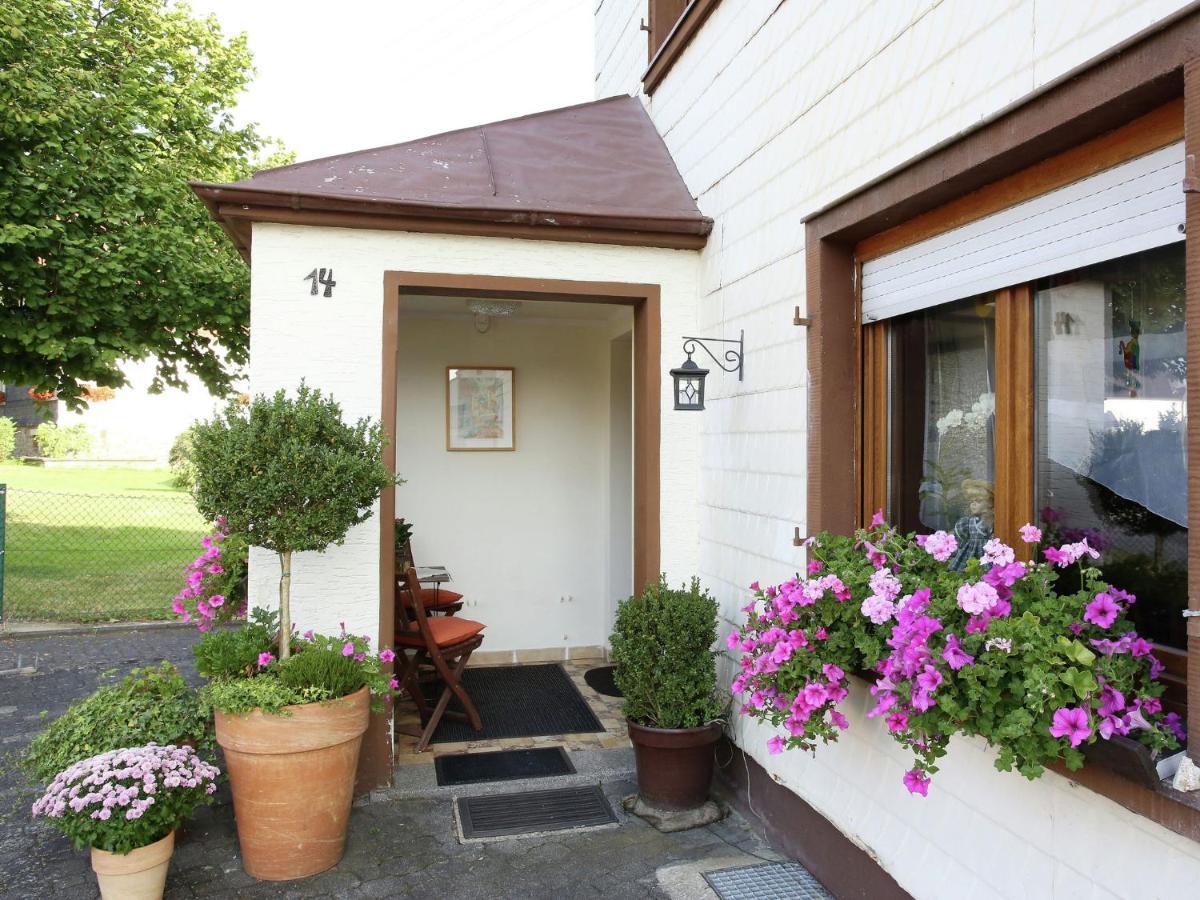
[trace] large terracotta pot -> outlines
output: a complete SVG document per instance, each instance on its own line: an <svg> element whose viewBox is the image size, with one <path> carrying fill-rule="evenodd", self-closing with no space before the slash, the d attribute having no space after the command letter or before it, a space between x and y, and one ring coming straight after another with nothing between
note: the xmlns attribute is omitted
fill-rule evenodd
<svg viewBox="0 0 1200 900"><path fill-rule="evenodd" d="M162 900L168 868L174 847L175 834L173 830L165 837L149 845L135 849L127 854L116 854L96 848L91 849L91 865L96 874L102 900Z"/></svg>
<svg viewBox="0 0 1200 900"><path fill-rule="evenodd" d="M264 714L260 709L245 715L215 714L217 740L223 749L232 790L239 841L246 873L257 879L277 881L307 877L335 866L342 857L360 748L369 718L369 693L366 687L351 695L334 701L286 707L287 715Z"/></svg>
<svg viewBox="0 0 1200 900"><path fill-rule="evenodd" d="M646 803L659 809L674 811L697 808L706 802L714 771L714 746L722 734L720 722L689 729L665 729L642 726L627 719L629 736L634 746L639 792Z"/></svg>

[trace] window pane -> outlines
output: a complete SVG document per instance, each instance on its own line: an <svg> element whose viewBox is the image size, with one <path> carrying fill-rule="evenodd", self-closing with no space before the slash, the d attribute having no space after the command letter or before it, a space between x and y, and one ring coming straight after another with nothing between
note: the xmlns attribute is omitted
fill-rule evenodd
<svg viewBox="0 0 1200 900"><path fill-rule="evenodd" d="M995 367L995 300L991 294L946 304L892 321L889 369L889 435L890 445L889 490L891 519L904 531L928 532L941 529L956 533L960 549L951 562L960 569L971 556L978 556L993 530Z"/></svg>
<svg viewBox="0 0 1200 900"><path fill-rule="evenodd" d="M1186 606L1187 556L1185 286L1184 244L1178 243L1048 278L1036 284L1037 506L1049 528L1048 539L1076 541L1083 537L1103 552L1099 563L1107 581L1138 596L1131 613L1141 633L1178 648L1187 644L1181 610Z"/></svg>

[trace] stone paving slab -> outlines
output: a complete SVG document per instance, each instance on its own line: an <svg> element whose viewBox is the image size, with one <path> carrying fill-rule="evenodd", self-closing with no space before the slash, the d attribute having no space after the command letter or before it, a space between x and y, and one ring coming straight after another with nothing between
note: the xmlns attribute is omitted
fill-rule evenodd
<svg viewBox="0 0 1200 900"><path fill-rule="evenodd" d="M618 828L463 845L455 839L450 797L382 793L353 809L345 858L335 869L304 881L283 883L256 882L242 871L229 795L220 791L217 805L200 811L179 836L167 884L167 898L357 898L362 897L557 900L568 898L661 898L697 889L694 879L683 885L676 877L660 880L659 870L698 872L711 860L779 858L735 815L706 828L666 836L620 810L620 801L636 788L617 764L605 768L596 756L595 771L621 821ZM190 648L197 634L189 630L156 629L132 632L0 638L0 672L37 656L35 674L0 676L0 899L9 900L62 897L85 900L98 896L85 851L75 851L63 836L30 820L27 809L37 793L15 767L15 756L41 727L41 711L59 715L71 700L90 692L103 681L101 674L171 659L191 681L196 679Z"/></svg>

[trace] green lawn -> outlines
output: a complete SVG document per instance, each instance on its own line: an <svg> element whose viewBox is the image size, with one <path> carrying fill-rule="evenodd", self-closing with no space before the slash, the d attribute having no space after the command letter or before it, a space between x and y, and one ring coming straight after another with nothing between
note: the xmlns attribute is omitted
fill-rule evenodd
<svg viewBox="0 0 1200 900"><path fill-rule="evenodd" d="M54 469L12 464L0 465L0 482L8 485L5 537L4 618L16 620L87 622L171 618L170 600L182 585L182 570L199 550L199 539L208 530L188 495L172 486L166 470L102 469Z"/></svg>

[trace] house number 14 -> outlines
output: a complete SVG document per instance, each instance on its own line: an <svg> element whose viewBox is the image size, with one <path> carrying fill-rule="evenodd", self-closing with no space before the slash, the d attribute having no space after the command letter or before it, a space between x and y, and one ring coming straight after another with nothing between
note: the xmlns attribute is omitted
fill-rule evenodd
<svg viewBox="0 0 1200 900"><path fill-rule="evenodd" d="M323 268L315 268L305 276L304 275L302 280L311 280L310 296L314 296L318 294L318 285L324 285L323 298L332 298L332 290L336 283L333 279L333 272L332 268Z"/></svg>

